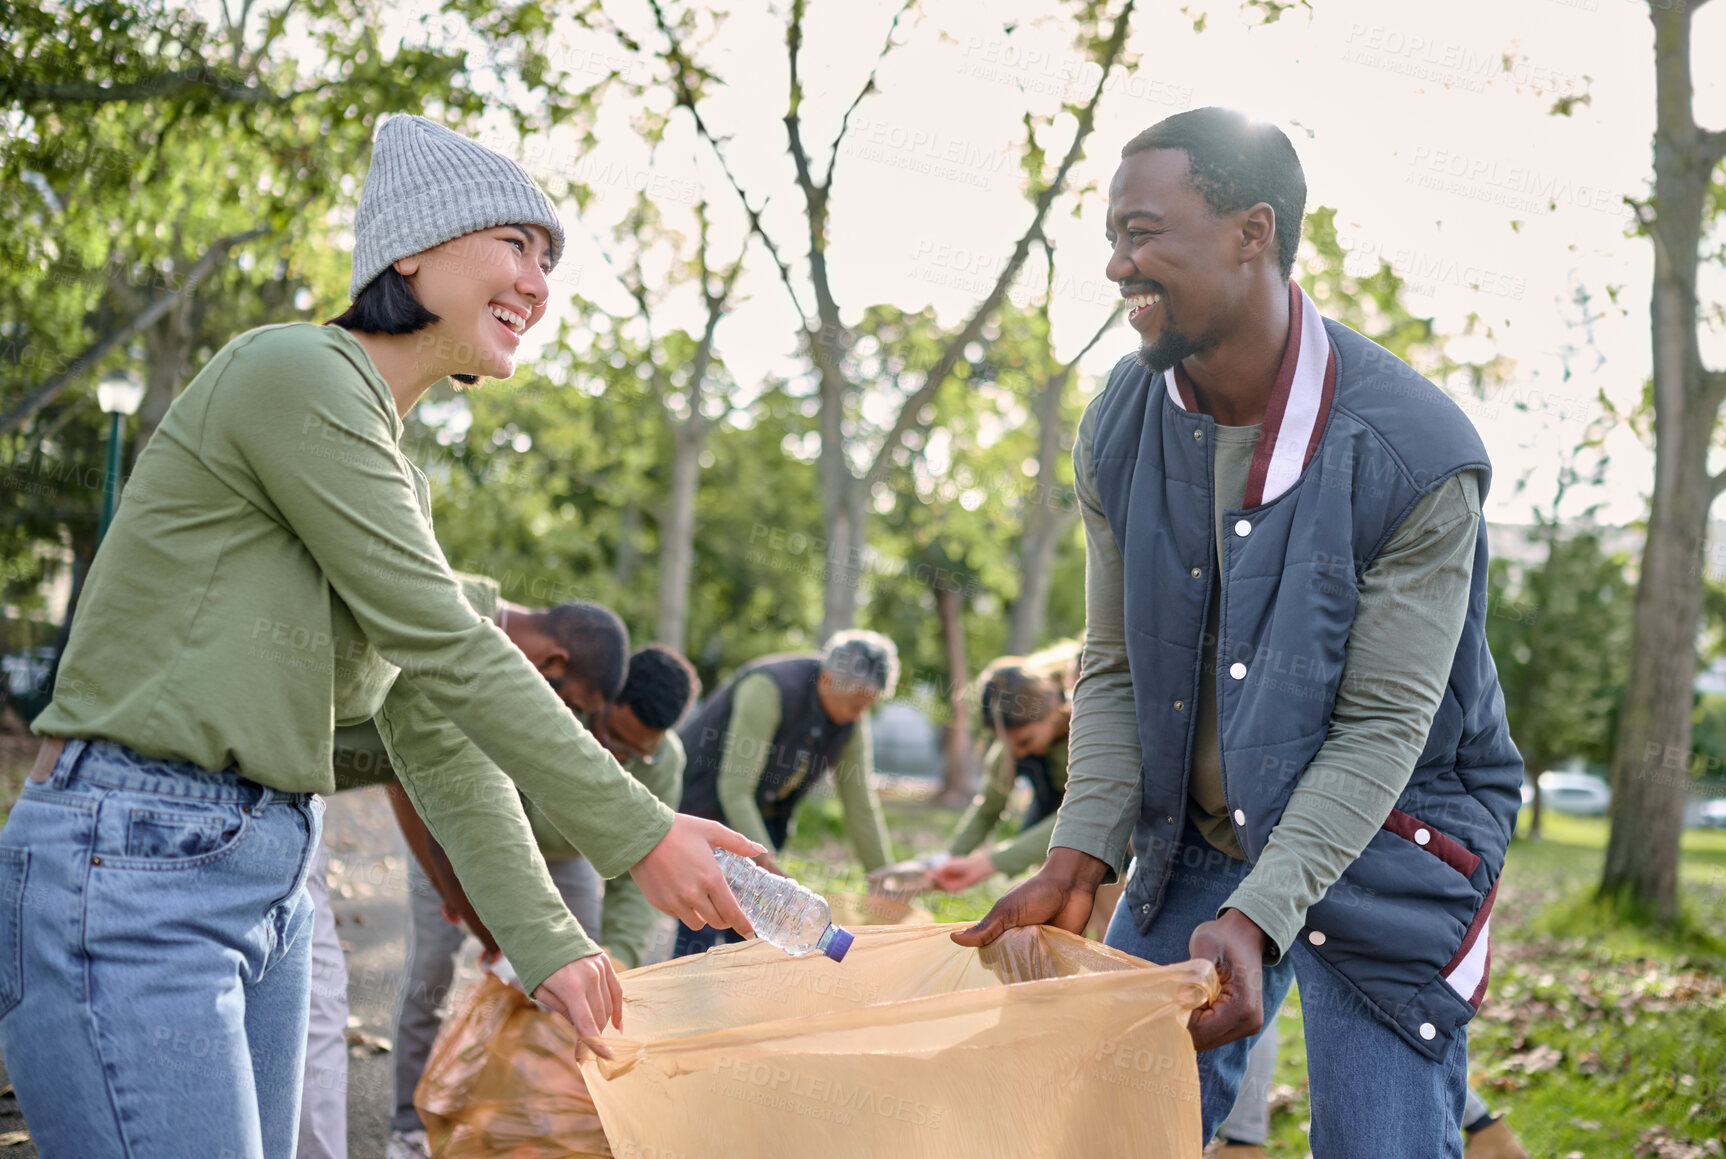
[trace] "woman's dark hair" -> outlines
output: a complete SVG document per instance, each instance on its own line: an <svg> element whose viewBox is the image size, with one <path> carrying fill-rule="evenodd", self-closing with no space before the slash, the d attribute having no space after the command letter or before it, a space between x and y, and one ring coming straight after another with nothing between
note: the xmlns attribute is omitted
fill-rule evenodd
<svg viewBox="0 0 1726 1159"><path fill-rule="evenodd" d="M440 317L428 309L415 297L406 279L391 265L367 284L342 314L323 323L354 331L392 335L412 334L439 321ZM470 387L479 381L476 375L457 374L450 377Z"/></svg>
<svg viewBox="0 0 1726 1159"><path fill-rule="evenodd" d="M1060 704L1064 696L1060 683L1055 679L1028 671L1013 658L1005 658L987 668L980 678L979 702L985 730L989 732L1004 732L1043 720Z"/></svg>
<svg viewBox="0 0 1726 1159"><path fill-rule="evenodd" d="M615 701L624 685L629 658L629 640L627 627L616 613L602 605L583 599L558 604L545 613L545 630L568 655L564 680L574 678L583 681L606 701Z"/></svg>
<svg viewBox="0 0 1726 1159"><path fill-rule="evenodd" d="M1234 109L1207 107L1176 113L1134 137L1122 150L1122 158L1157 149L1179 150L1187 154L1190 183L1216 215L1235 212L1263 202L1273 207L1279 264L1284 278L1290 276L1299 241L1307 189L1302 168L1292 143L1282 131L1269 123L1255 121Z"/></svg>
<svg viewBox="0 0 1726 1159"><path fill-rule="evenodd" d="M699 682L693 667L687 659L664 645L649 644L630 655L627 677L615 703L629 708L647 729L660 730L671 728L680 720L695 698Z"/></svg>

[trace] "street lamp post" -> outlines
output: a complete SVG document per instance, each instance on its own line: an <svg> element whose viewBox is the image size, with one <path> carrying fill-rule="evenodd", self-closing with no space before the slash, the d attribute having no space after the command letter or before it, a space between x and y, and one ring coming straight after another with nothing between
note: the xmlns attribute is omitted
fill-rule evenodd
<svg viewBox="0 0 1726 1159"><path fill-rule="evenodd" d="M97 539L99 545L111 523L117 504L122 468L123 427L125 418L139 409L146 387L133 371L117 370L102 378L97 387L98 401L102 411L113 416L108 439L103 501Z"/></svg>

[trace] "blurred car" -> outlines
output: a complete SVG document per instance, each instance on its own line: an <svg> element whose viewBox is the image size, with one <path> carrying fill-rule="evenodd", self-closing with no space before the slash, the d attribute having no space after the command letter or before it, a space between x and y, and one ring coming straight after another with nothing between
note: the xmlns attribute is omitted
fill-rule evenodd
<svg viewBox="0 0 1726 1159"><path fill-rule="evenodd" d="M1721 798L1702 803L1698 811L1698 824L1705 827L1726 828L1726 798Z"/></svg>
<svg viewBox="0 0 1726 1159"><path fill-rule="evenodd" d="M1611 792L1606 780L1594 774L1576 771L1554 770L1540 775L1539 782L1542 808L1562 813L1590 816L1604 815L1608 811L1611 800ZM1525 807L1532 803L1533 790L1525 782L1521 790L1522 802Z"/></svg>

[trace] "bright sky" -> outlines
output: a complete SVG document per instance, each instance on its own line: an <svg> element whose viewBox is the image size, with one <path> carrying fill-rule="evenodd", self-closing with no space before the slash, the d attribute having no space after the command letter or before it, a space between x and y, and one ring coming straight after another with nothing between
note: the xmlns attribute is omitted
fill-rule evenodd
<svg viewBox="0 0 1726 1159"><path fill-rule="evenodd" d="M1486 399L1466 403L1496 463L1489 519L1521 522L1550 500L1557 463L1600 413L1597 392L1627 407L1648 375L1650 247L1628 234L1623 195L1648 193L1654 96L1652 29L1643 0L1460 0L1441 6L1314 0L1315 14L1292 12L1276 25L1251 28L1232 0L1219 0L1200 34L1173 5L1140 4L1129 43L1136 67L1114 74L1075 184L1106 187L1122 142L1180 108L1226 103L1275 122L1291 135L1308 174L1309 206L1332 206L1359 273L1387 259L1407 281L1407 305L1456 336L1476 314L1481 325L1452 352L1471 359L1495 352L1515 362L1511 381ZM846 321L875 301L936 310L955 325L986 291L1029 217L1012 146L1026 108L1041 113L1088 96L1097 71L1071 49L1071 30L1043 3L930 0L882 68L879 87L856 111L835 184L830 265ZM767 222L783 252L800 257L807 249L785 144L783 21L762 8L733 15L708 63L726 81L704 113L729 144L731 164L756 203L771 194ZM680 131L650 173L646 152L621 114L606 121L598 153L573 156L562 141L528 142L529 167L572 172L599 193L583 224L598 233L627 207L631 185L653 180L662 211L677 223L701 197L719 220L721 257L740 242L736 200L704 149ZM840 116L866 77L896 4L813 4L806 41L805 136L822 166ZM1117 294L1103 278L1102 198L1061 205L1048 228L1057 250L1056 344L1076 352L1106 316ZM797 372L794 321L781 286L757 247L745 301L721 325L719 347L739 381ZM1628 430L1611 431L1608 486L1565 499L1564 515L1603 501L1602 519L1622 523L1643 517L1652 459ZM1697 117L1705 127L1726 127L1726 69L1707 65L1726 59L1726 3L1702 8L1692 26ZM625 307L602 259L577 226L557 285ZM1123 325L1087 358L1088 390L1135 338ZM640 0L607 5L632 33L652 38ZM1703 334L1705 361L1726 365L1726 336ZM1589 94L1568 119L1548 113L1560 96ZM687 296L667 304L674 324L694 325ZM1709 273L1703 300L1726 298L1726 278ZM1575 293L1590 294L1595 320L1585 331ZM604 68L604 57L570 56L577 67ZM1059 156L1070 126L1045 144Z"/></svg>

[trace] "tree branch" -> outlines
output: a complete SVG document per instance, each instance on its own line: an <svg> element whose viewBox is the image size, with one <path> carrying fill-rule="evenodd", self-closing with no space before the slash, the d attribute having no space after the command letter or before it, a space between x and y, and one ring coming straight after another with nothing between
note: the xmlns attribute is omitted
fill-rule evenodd
<svg viewBox="0 0 1726 1159"><path fill-rule="evenodd" d="M1698 413L1707 417L1709 422L1717 422L1719 409L1726 400L1726 369L1712 370L1703 369L1700 373Z"/></svg>
<svg viewBox="0 0 1726 1159"><path fill-rule="evenodd" d="M826 258L826 233L828 198L832 174L830 169L825 182L817 182L813 177L807 149L802 138L801 105L804 96L799 63L803 37L802 21L806 10L805 0L793 0L786 39L789 74L788 106L784 119L797 182L806 202L809 243L810 277L816 300L816 311L820 329L815 338L816 345L839 351L843 345L837 303L832 293Z"/></svg>
<svg viewBox="0 0 1726 1159"><path fill-rule="evenodd" d="M14 431L33 414L49 403L67 386L82 377L116 347L155 322L176 305L183 295L194 291L232 247L275 232L263 227L218 240L201 258L178 288L156 299L125 325L103 337L86 349L63 374L40 387L0 419L0 436Z"/></svg>
<svg viewBox="0 0 1726 1159"><path fill-rule="evenodd" d="M1113 328L1120 319L1124 306L1118 303L1108 317L1085 345L1074 357L1064 364L1063 368L1070 371Z"/></svg>
<svg viewBox="0 0 1726 1159"><path fill-rule="evenodd" d="M826 182L830 186L840 148L847 131L850 117L861 102L870 92L876 91L876 80L880 66L893 47L893 36L902 18L914 7L916 0L907 0L892 20L882 47L865 83L844 114L837 134L832 144L826 169Z"/></svg>
<svg viewBox="0 0 1726 1159"><path fill-rule="evenodd" d="M772 238L765 230L761 215L767 203L765 199L759 209L751 206L748 197L726 158L720 142L710 129L697 107L697 98L689 79L691 74L698 71L683 51L665 16L660 0L649 0L658 30L667 42L666 56L674 66L673 81L678 104L690 114L699 137L709 145L723 173L742 206L752 233L759 238L774 264L800 318L808 316L801 304L787 263L782 259Z"/></svg>
<svg viewBox="0 0 1726 1159"><path fill-rule="evenodd" d="M966 346L975 340L1002 299L1025 260L1032 245L1041 238L1043 224L1070 171L1078 159L1094 123L1096 110L1107 86L1107 80L1122 51L1136 0L1126 0L1103 53L1101 74L1096 90L1085 107L1079 113L1076 134L1053 180L1038 196L1033 221L1020 239L989 294L960 331L949 340L921 388L906 401L862 481L866 489L882 478L890 465L891 452L909 430L923 426L919 414L953 372Z"/></svg>
<svg viewBox="0 0 1726 1159"><path fill-rule="evenodd" d="M1726 130L1699 132L1699 146L1705 169L1710 169L1726 157Z"/></svg>
<svg viewBox="0 0 1726 1159"><path fill-rule="evenodd" d="M102 104L165 97L187 89L208 88L224 99L246 104L275 103L285 99L266 89L245 84L225 76L209 65L201 65L123 84L103 85L88 82L60 83L33 82L16 79L0 81L0 103Z"/></svg>

